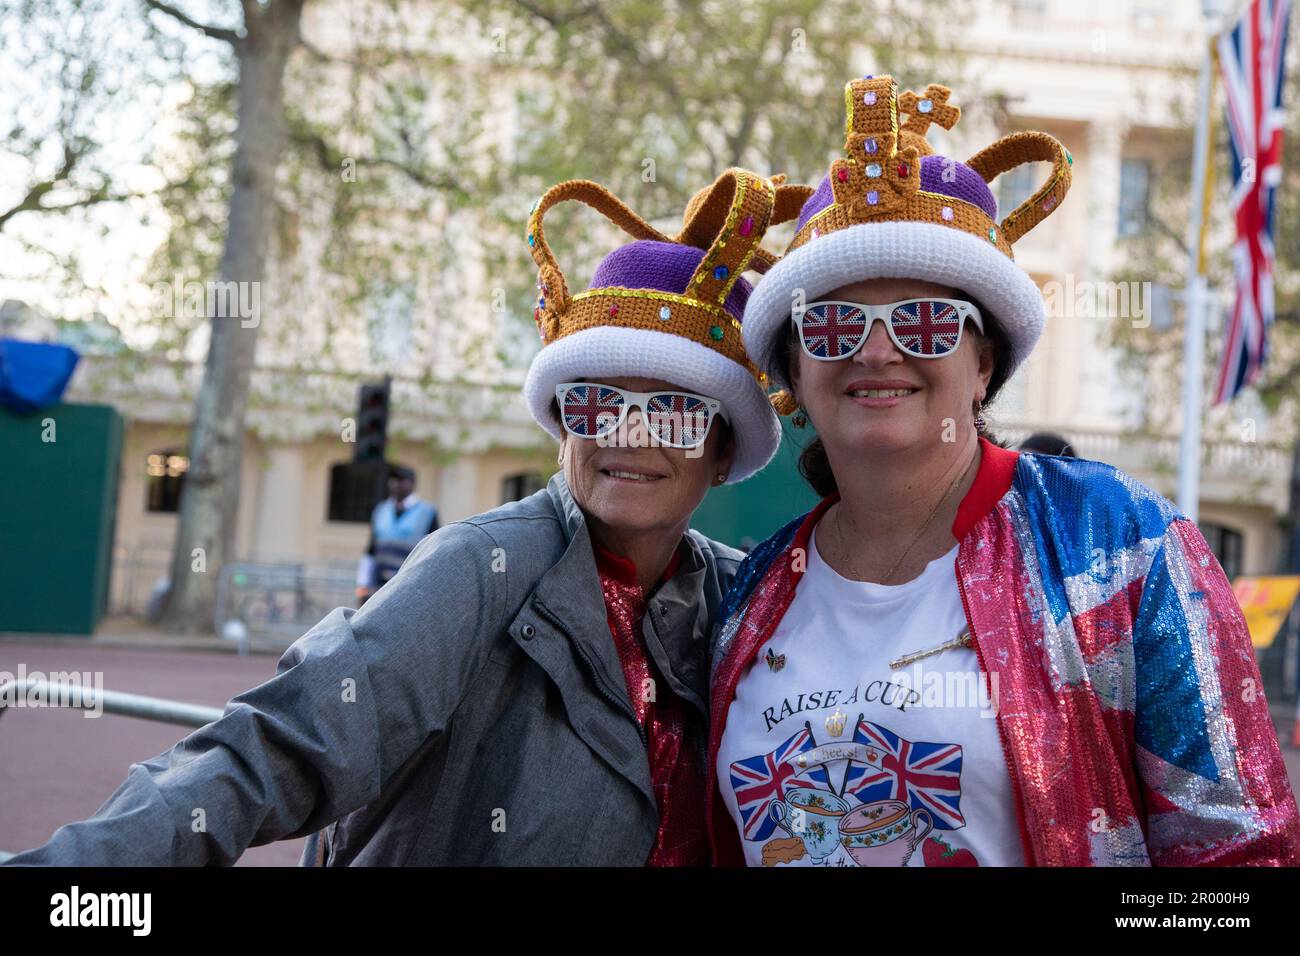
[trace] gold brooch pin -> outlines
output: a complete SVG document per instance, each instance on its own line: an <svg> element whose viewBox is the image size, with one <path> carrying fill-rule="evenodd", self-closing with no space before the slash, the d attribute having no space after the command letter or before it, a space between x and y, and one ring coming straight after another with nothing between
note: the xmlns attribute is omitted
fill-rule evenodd
<svg viewBox="0 0 1300 956"><path fill-rule="evenodd" d="M947 650L973 647L973 641L968 630L964 629L957 637L933 648L910 653L902 656L890 662L891 669L897 670L907 666L923 658L935 655Z"/></svg>

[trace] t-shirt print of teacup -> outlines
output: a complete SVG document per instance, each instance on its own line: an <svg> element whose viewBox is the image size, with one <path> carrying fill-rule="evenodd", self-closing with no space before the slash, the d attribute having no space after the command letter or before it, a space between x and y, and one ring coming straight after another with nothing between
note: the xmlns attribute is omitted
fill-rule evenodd
<svg viewBox="0 0 1300 956"><path fill-rule="evenodd" d="M919 846L926 866L979 865L968 849L955 849L932 831L964 828L966 822L960 811L960 778L962 755L961 745L909 741L860 715L851 742L818 747L809 723L771 752L732 763L729 775L746 840L762 843L762 862L768 866L796 863L816 865L906 866ZM839 789L833 785L827 764L842 761L848 763Z"/></svg>

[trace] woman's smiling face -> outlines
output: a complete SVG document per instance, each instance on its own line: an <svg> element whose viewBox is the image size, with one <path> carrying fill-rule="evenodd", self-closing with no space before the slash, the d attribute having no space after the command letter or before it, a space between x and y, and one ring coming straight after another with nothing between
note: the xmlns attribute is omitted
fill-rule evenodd
<svg viewBox="0 0 1300 956"><path fill-rule="evenodd" d="M686 523L718 476L729 473L735 449L729 429L719 416L712 422L703 447L692 449L675 448L652 442L639 409L631 409L619 429L601 441L563 434L561 456L566 482L574 498L587 516L623 533L675 528ZM604 377L580 379L639 392L684 390L665 380L628 377Z"/></svg>
<svg viewBox="0 0 1300 956"><path fill-rule="evenodd" d="M848 453L906 451L928 442L950 441L973 421L973 403L983 402L994 367L993 345L968 321L955 352L937 359L914 358L896 348L883 322L874 322L866 341L852 356L836 361L820 361L807 356L792 330L789 353L790 371L796 395L833 458L835 450ZM956 299L966 298L958 289L922 280L884 278L861 281L832 290L817 298L877 305L926 296Z"/></svg>

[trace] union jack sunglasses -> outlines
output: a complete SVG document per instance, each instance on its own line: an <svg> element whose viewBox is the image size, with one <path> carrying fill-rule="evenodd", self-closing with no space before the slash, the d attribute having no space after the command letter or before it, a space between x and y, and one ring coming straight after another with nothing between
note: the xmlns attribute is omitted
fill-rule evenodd
<svg viewBox="0 0 1300 956"><path fill-rule="evenodd" d="M903 353L916 358L941 358L957 350L966 318L970 319L982 334L984 327L979 309L968 301L955 299L917 298L879 305L834 301L820 301L807 304L802 311L796 309L792 315L804 352L811 358L822 361L834 361L852 356L866 340L876 320L883 321L892 343Z"/></svg>
<svg viewBox="0 0 1300 956"><path fill-rule="evenodd" d="M557 384L555 391L563 426L568 433L577 437L595 439L609 435L619 428L633 407L638 408L647 429L657 443L670 447L688 449L698 447L705 441L714 418L719 415L730 423L729 417L719 400L693 393L677 391L637 392L606 385L578 382Z"/></svg>

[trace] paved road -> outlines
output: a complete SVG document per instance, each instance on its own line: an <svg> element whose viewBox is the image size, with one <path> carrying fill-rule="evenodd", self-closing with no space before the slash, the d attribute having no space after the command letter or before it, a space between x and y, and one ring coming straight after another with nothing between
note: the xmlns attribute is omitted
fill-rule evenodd
<svg viewBox="0 0 1300 956"><path fill-rule="evenodd" d="M71 710L16 708L0 719L0 849L14 852L43 844L59 825L91 815L123 780L129 764L162 753L185 734L185 729L107 714L93 720ZM0 671L16 673L20 662L30 671L103 671L105 688L176 699L220 708L232 697L274 675L276 657L270 654L241 658L229 653L132 649L72 644L24 644L0 642ZM251 849L239 860L239 865L297 865L303 841L294 840ZM1300 750L1289 748L1290 714L1274 708L1292 787L1300 794Z"/></svg>
<svg viewBox="0 0 1300 956"><path fill-rule="evenodd" d="M12 708L0 721L0 850L15 852L43 844L59 825L91 816L124 780L130 764L163 753L188 732L186 728L112 715L88 718L78 711L47 708ZM276 656L256 655L242 658L230 653L184 652L69 645L32 645L0 642L0 670L16 674L20 661L30 671L103 671L105 689L128 691L221 708L232 697L274 675ZM238 865L297 865L304 841L295 840L249 849Z"/></svg>

